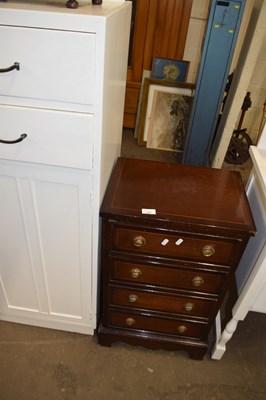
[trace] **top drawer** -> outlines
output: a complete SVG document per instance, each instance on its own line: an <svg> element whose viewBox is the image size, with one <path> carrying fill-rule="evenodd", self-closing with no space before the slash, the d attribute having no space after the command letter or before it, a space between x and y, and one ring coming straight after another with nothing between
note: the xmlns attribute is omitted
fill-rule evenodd
<svg viewBox="0 0 266 400"><path fill-rule="evenodd" d="M219 263L231 266L235 255L235 243L232 241L210 237L195 237L176 232L175 234L171 234L154 231L146 231L134 229L130 229L117 226L114 226L113 233L113 238L112 249L119 251L129 251L140 254L155 255L166 257L173 257L181 259L187 259L196 260L202 262Z"/></svg>
<svg viewBox="0 0 266 400"><path fill-rule="evenodd" d="M15 62L19 63L20 70L15 69L11 71L0 73L0 96L6 96L42 100L48 100L63 103L75 103L89 105L93 104L95 91L94 85L95 63L95 34L27 28L10 27L0 26L0 45L1 51L0 70L12 66Z"/></svg>

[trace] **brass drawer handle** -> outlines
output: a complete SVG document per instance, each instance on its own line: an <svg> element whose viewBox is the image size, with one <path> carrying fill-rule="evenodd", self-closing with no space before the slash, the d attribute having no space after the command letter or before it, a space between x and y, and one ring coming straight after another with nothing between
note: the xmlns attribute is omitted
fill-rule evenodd
<svg viewBox="0 0 266 400"><path fill-rule="evenodd" d="M202 253L205 257L209 257L213 255L215 252L215 251L214 247L210 245L207 245L203 247L201 251Z"/></svg>
<svg viewBox="0 0 266 400"><path fill-rule="evenodd" d="M135 247L142 247L146 245L146 239L144 237L140 236L136 236L135 238L134 236L133 243Z"/></svg>
<svg viewBox="0 0 266 400"><path fill-rule="evenodd" d="M179 325L177 328L177 332L181 334L184 334L186 332L188 328L184 325Z"/></svg>
<svg viewBox="0 0 266 400"><path fill-rule="evenodd" d="M139 297L138 296L134 294L130 294L128 297L128 299L130 303L134 303L138 301L139 299Z"/></svg>
<svg viewBox="0 0 266 400"><path fill-rule="evenodd" d="M130 318L130 317L126 319L126 324L129 326L133 326L136 322L137 321L133 318Z"/></svg>
<svg viewBox="0 0 266 400"><path fill-rule="evenodd" d="M141 270L137 268L132 268L130 272L131 277L135 278L139 278L142 274Z"/></svg>
<svg viewBox="0 0 266 400"><path fill-rule="evenodd" d="M189 303L185 303L184 307L185 311L189 312L192 311L193 307L194 309L194 304L192 303L187 302Z"/></svg>
<svg viewBox="0 0 266 400"><path fill-rule="evenodd" d="M203 278L199 276L195 276L192 280L192 284L197 287L204 285L204 283L205 283Z"/></svg>

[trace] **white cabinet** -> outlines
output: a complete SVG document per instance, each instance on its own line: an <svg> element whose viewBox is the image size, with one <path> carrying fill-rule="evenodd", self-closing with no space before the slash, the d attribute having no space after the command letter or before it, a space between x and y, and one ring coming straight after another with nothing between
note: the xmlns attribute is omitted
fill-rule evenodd
<svg viewBox="0 0 266 400"><path fill-rule="evenodd" d="M83 333L93 334L97 322L97 299L99 220L99 208L114 162L120 153L131 9L131 2L105 0L102 6L94 6L85 2L76 10L64 8L60 2L27 3L15 2L0 3L0 46L2 50L0 64L0 189L1 198L0 217L0 319Z"/></svg>
<svg viewBox="0 0 266 400"><path fill-rule="evenodd" d="M71 328L71 324L81 332L88 332L92 322L92 301L90 292L91 272L91 235L92 213L90 199L92 182L91 177L86 174L72 170L66 171L58 171L53 167L41 168L18 165L11 163L6 164L2 162L0 168L0 187L1 197L0 218L1 222L0 237L1 271L0 301L1 307L1 317L5 319L51 327Z"/></svg>
<svg viewBox="0 0 266 400"><path fill-rule="evenodd" d="M236 279L238 294L238 298L232 309L232 318L227 324L222 332L218 329L219 334L213 348L212 358L220 360L226 350L226 343L230 340L236 329L239 321L244 320L249 311L253 311L262 313L266 313L266 124L259 142L256 146L250 146L250 153L254 165L246 189L247 195L251 208L257 231L256 236L250 239L236 272Z"/></svg>

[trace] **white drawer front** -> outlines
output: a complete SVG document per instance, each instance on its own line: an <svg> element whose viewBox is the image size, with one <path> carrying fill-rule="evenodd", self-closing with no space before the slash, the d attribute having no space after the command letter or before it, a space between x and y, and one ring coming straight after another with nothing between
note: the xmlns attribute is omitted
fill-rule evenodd
<svg viewBox="0 0 266 400"><path fill-rule="evenodd" d="M19 63L20 69L4 73L0 73L0 95L41 100L49 100L57 102L85 104L92 105L94 101L95 89L94 90L95 57L95 34L72 32L56 31L41 29L10 27L0 26L0 46L1 52L0 69L8 68L16 62Z"/></svg>
<svg viewBox="0 0 266 400"><path fill-rule="evenodd" d="M19 143L11 144L5 144L0 142L0 158L5 159L71 167L88 169L92 169L93 135L93 115L89 114L75 113L18 107L0 106L0 140L5 140L12 141L18 139L24 133L28 136Z"/></svg>

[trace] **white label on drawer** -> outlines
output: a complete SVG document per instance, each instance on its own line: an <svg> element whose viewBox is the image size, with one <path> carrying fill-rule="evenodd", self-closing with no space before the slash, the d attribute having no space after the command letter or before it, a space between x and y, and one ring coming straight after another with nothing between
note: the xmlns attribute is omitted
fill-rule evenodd
<svg viewBox="0 0 266 400"><path fill-rule="evenodd" d="M156 210L154 209L148 209L142 208L142 214L148 214L155 215L156 214Z"/></svg>
<svg viewBox="0 0 266 400"><path fill-rule="evenodd" d="M170 242L169 241L168 239L164 239L161 243L161 245L165 246L166 245Z"/></svg>
<svg viewBox="0 0 266 400"><path fill-rule="evenodd" d="M183 241L183 239L179 238L181 239L178 239L175 243L178 247Z"/></svg>

